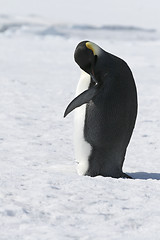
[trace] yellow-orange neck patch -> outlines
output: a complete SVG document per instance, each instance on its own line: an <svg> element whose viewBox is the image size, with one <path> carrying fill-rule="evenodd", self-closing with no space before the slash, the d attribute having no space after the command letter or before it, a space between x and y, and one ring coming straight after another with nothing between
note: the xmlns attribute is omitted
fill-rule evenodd
<svg viewBox="0 0 160 240"><path fill-rule="evenodd" d="M95 52L94 46L91 42L87 42L86 45L87 48L93 51L93 54L96 55Z"/></svg>

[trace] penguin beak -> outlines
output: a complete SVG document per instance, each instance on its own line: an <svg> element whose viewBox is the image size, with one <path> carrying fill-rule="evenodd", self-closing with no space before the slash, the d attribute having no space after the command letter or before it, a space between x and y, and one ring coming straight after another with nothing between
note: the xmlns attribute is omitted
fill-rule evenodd
<svg viewBox="0 0 160 240"><path fill-rule="evenodd" d="M96 45L90 42L87 42L86 45L87 48L91 50L93 55L92 56L91 67L91 71L90 75L92 79L95 84L98 84L98 82L95 77L94 71L96 62L97 60L96 49L94 45Z"/></svg>
<svg viewBox="0 0 160 240"><path fill-rule="evenodd" d="M90 75L92 79L95 84L98 84L98 80L97 82L94 71L95 67L96 60L95 57L94 57L91 64L91 70Z"/></svg>
<svg viewBox="0 0 160 240"><path fill-rule="evenodd" d="M90 73L90 75L92 79L96 86L98 83L98 82L95 77L94 74Z"/></svg>
<svg viewBox="0 0 160 240"><path fill-rule="evenodd" d="M90 75L92 79L95 84L98 84L98 80L97 82L94 71L96 62L96 58L95 55L91 62L91 70Z"/></svg>

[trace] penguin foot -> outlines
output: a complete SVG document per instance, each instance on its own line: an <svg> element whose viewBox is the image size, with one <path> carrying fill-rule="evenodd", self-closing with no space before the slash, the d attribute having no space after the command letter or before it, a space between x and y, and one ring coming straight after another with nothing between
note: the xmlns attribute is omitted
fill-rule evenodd
<svg viewBox="0 0 160 240"><path fill-rule="evenodd" d="M93 177L100 176L107 177L118 178L116 179L121 178L133 179L133 178L125 173L122 172L117 174L113 174L109 173L111 174L106 173L108 174L104 173L94 173L88 172L84 175L87 176Z"/></svg>

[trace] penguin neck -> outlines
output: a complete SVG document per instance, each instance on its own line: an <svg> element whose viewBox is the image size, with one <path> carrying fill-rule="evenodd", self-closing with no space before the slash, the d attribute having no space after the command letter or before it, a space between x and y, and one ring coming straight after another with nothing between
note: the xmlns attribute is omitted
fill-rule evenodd
<svg viewBox="0 0 160 240"><path fill-rule="evenodd" d="M98 83L102 83L107 76L108 75L109 75L112 65L111 67L110 64L112 56L110 53L106 52L105 51L101 49L100 56L102 57L98 57L97 61L95 65L94 71L94 75Z"/></svg>
<svg viewBox="0 0 160 240"><path fill-rule="evenodd" d="M109 73L110 72L105 70L103 71L98 71L94 73L94 77L96 81L96 84L100 84L98 85L102 84L104 80ZM93 81L91 77L92 82L95 84L95 83L94 79Z"/></svg>

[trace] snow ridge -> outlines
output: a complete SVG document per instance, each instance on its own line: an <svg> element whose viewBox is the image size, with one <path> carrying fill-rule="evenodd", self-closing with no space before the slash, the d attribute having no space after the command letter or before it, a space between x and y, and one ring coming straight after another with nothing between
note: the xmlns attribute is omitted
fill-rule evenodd
<svg viewBox="0 0 160 240"><path fill-rule="evenodd" d="M21 33L38 35L43 36L58 36L66 38L76 37L89 38L95 37L100 38L114 39L129 40L156 40L160 38L159 33L154 29L147 29L134 26L112 25L107 25L97 26L91 25L75 24L71 25L63 24L57 24L46 21L42 18L34 16L14 18L11 16L4 15L0 15L0 34L12 34Z"/></svg>

